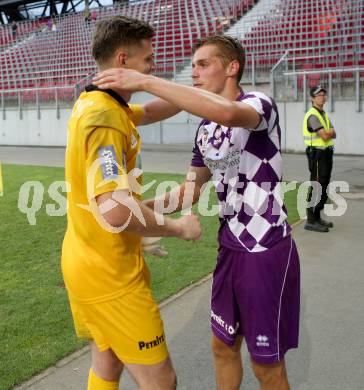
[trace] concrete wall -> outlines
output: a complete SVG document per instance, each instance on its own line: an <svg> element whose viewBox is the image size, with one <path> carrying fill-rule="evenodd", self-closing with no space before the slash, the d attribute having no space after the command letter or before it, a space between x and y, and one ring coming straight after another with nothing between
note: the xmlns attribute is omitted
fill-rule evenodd
<svg viewBox="0 0 364 390"><path fill-rule="evenodd" d="M1 115L0 122L0 145L52 146L65 146L67 139L66 131L68 119L72 109L59 109L59 119L57 119L57 113L56 109L42 109L40 113L40 119L38 119L38 114L37 110L23 110L21 120L19 110L9 109L5 111L5 119Z"/></svg>
<svg viewBox="0 0 364 390"><path fill-rule="evenodd" d="M342 154L347 154L364 155L364 112L356 112L354 101L335 101L334 112L328 112L330 120L331 120L337 133L337 138L335 141L335 153ZM291 102L287 103L277 103L280 114L280 120L282 131L282 149L290 151L304 151L305 147L302 138L302 122L305 114L304 107L302 102Z"/></svg>
<svg viewBox="0 0 364 390"><path fill-rule="evenodd" d="M30 145L53 146L64 146L66 142L66 128L71 109L60 109L60 116L58 120L56 109L41 109L41 119L38 119L36 110L23 110L23 118L19 119L19 111L7 109L5 113L5 119L0 116L0 145ZM336 153L364 155L364 112L355 112L355 103L348 101L336 101L334 105L334 112L329 112L329 116L337 131L338 137L335 141ZM186 113L181 113L174 117L163 122L139 128L143 143L160 144L193 144L195 132L200 119ZM303 102L277 103L280 114L280 121L282 129L282 146L283 150L303 152L305 148L302 139L302 122L304 115ZM142 103L149 100L151 96L144 93L138 93L133 96L133 102Z"/></svg>

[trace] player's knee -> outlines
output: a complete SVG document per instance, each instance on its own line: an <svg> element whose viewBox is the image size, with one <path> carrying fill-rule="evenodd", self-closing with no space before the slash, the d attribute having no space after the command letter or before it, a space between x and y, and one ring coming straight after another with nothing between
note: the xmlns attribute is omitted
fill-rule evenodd
<svg viewBox="0 0 364 390"><path fill-rule="evenodd" d="M270 364L259 364L253 361L252 362L252 366L254 373L256 377L260 383L279 383L286 378L286 374L284 360L278 363Z"/></svg>
<svg viewBox="0 0 364 390"><path fill-rule="evenodd" d="M112 351L108 353L93 354L92 359L92 366L95 372L100 375L100 377L106 380L115 380L119 378L123 368L123 365L120 361Z"/></svg>
<svg viewBox="0 0 364 390"><path fill-rule="evenodd" d="M174 370L171 370L171 371L168 376L166 385L166 389L171 390L175 390L177 387L177 378L176 374Z"/></svg>
<svg viewBox="0 0 364 390"><path fill-rule="evenodd" d="M176 374L173 368L172 368L167 371L165 369L163 373L155 373L152 375L144 376L143 378L139 378L139 385L141 390L153 389L164 390L175 390L177 386L177 379Z"/></svg>
<svg viewBox="0 0 364 390"><path fill-rule="evenodd" d="M118 380L121 374L123 366L120 362L102 362L102 361L97 363L93 363L92 366L93 369L102 379L111 381Z"/></svg>
<svg viewBox="0 0 364 390"><path fill-rule="evenodd" d="M233 360L239 358L240 358L240 345L234 344L236 345L230 346L228 345L222 341L215 337L213 337L212 340L211 344L212 350L214 357L218 359L222 359L226 361Z"/></svg>
<svg viewBox="0 0 364 390"><path fill-rule="evenodd" d="M158 384L157 383L156 389L171 390L175 390L177 385L177 377L173 367L169 367L168 370L163 373L164 374L160 376L160 379L162 383Z"/></svg>

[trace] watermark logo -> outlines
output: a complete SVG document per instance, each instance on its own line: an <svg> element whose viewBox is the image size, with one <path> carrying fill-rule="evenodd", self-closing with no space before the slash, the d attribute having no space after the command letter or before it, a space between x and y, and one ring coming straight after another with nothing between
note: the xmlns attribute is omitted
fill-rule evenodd
<svg viewBox="0 0 364 390"><path fill-rule="evenodd" d="M20 188L18 200L18 207L19 211L25 214L30 225L36 225L36 214L42 207L45 189L43 184L39 181L27 181ZM56 204L51 203L46 205L46 211L47 215L52 217L59 216L64 216L67 212L67 198L61 193L66 193L71 191L70 185L64 181L55 181L48 187L48 195Z"/></svg>
<svg viewBox="0 0 364 390"><path fill-rule="evenodd" d="M158 225L164 225L164 214L171 214L182 207L181 215L191 215L194 199L198 198L197 208L200 215L210 217L230 218L243 211L248 216L262 215L268 212L275 216L279 216L279 220L285 219L286 215L283 210L283 201L285 193L297 190L297 211L301 219L306 219L307 208L315 207L321 199L322 189L320 183L307 181L299 185L297 181L277 183L269 183L239 182L237 177L232 178L225 183L217 181L210 181L204 184L201 189L196 186L196 172L189 172L184 183L182 196L179 184L175 181L164 181L157 184L155 179L145 185L140 184L142 172L140 168L135 168L128 172L115 161L113 151L103 147L99 152L100 158L96 159L89 169L87 177L87 203L76 205L91 213L103 229L110 232L118 233L126 229L132 218L136 218L144 227L146 223L141 206L141 203L136 199L155 186L154 214ZM18 199L18 210L26 215L29 224L36 225L36 215L42 207L46 189L40 181L28 181L21 186ZM55 181L48 188L48 194L53 203L46 204L46 215L51 216L64 216L67 212L67 199L65 195L71 191L71 185L64 181ZM340 193L349 192L349 183L342 181L332 181L327 189L327 195L331 202L325 205L324 212L329 216L342 216L347 209L347 201ZM128 210L128 215L122 226L113 226L109 224L104 216L120 204ZM95 194L99 188L112 181L116 183L108 199L101 204L97 203ZM216 204L211 201L211 191L216 192L219 200ZM312 195L309 202L307 202L308 187L312 187ZM97 179L98 171L103 179L98 183Z"/></svg>

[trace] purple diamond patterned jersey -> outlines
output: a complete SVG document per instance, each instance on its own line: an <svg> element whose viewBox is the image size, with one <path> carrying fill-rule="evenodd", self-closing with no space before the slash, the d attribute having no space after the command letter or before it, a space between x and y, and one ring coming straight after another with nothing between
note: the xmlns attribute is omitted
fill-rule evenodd
<svg viewBox="0 0 364 390"><path fill-rule="evenodd" d="M204 119L200 124L196 135L191 166L206 167L210 170L219 201L219 214L221 225L219 232L219 238L220 244L235 251L256 252L262 252L272 247L290 234L291 228L287 221L287 212L282 199L281 191L282 169L282 159L280 146L281 138L281 131L279 125L279 116L276 104L272 99L260 92L251 92L246 94L242 93L236 100L243 102L256 110L261 118L259 125L254 130L238 127L226 127Z"/></svg>

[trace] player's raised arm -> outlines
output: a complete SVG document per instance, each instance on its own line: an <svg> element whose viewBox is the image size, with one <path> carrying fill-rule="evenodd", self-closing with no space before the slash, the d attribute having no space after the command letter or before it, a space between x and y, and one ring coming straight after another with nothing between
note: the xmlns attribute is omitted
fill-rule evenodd
<svg viewBox="0 0 364 390"><path fill-rule="evenodd" d="M152 76L146 76L142 85L143 90L164 99L186 111L192 114L221 124L228 127L240 126L253 129L260 123L260 116L252 107L242 102L238 102L229 100L224 97L208 91L178 84Z"/></svg>
<svg viewBox="0 0 364 390"><path fill-rule="evenodd" d="M130 69L109 69L97 74L93 81L100 89L118 89L131 92L142 91L148 92L168 102L173 105L194 115L202 117L229 127L232 126L239 126L253 129L260 123L260 116L253 108L242 102L232 101L224 97L203 89L178 84L149 75L145 75Z"/></svg>

